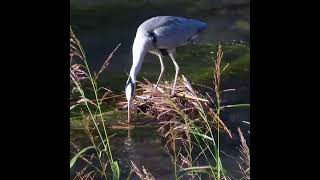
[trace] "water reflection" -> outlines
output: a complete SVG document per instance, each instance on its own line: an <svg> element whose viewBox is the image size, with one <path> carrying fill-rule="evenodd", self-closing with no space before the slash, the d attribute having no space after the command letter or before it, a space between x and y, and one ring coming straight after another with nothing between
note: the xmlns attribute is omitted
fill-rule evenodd
<svg viewBox="0 0 320 180"><path fill-rule="evenodd" d="M123 175L122 179L126 179L130 173L131 169L131 161L139 168L142 170L142 165L157 179L174 179L174 174L172 164L169 156L167 152L163 149L163 145L159 136L157 136L151 131L155 131L149 128L143 129L137 129L128 129L126 137L116 137L111 140L112 147L114 158L118 160ZM130 179L139 179L134 172Z"/></svg>

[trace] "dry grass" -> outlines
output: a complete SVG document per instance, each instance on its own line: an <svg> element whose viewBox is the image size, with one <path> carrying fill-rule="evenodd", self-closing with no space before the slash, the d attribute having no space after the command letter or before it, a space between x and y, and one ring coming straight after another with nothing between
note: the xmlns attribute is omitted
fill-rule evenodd
<svg viewBox="0 0 320 180"><path fill-rule="evenodd" d="M116 94L109 89L102 87L97 88L97 92L106 91L101 98L93 99L85 99L82 97L73 97L80 90L76 87L80 87L92 79L96 84L99 77L104 70L108 67L115 52L117 51L121 44L118 45L109 55L105 60L98 72L93 72L93 76L89 71L87 62L85 54L81 46L81 44L71 29L70 30L70 86L70 90L71 88L70 96L71 94L70 101L71 104L70 109L72 109L85 101L94 105L98 105L96 104L107 100L116 98L123 95ZM94 85L97 86L97 84Z"/></svg>
<svg viewBox="0 0 320 180"><path fill-rule="evenodd" d="M182 75L177 79L176 94L174 97L170 97L170 93L172 89L173 83L168 83L160 84L156 90L155 85L151 83L146 79L142 82L138 82L136 93L136 97L133 102L135 111L142 113L151 118L157 120L157 123L161 125L159 132L166 137L171 134L171 130L175 131L176 137L181 137L181 134L190 133L186 131L188 125L186 122L194 124L198 127L206 127L205 124L209 123L208 128L214 128L218 129L222 132L227 133L232 138L231 132L230 131L220 117L220 84L221 74L227 66L220 70L221 62L223 53L220 45L219 48L216 59L214 62L214 88L212 88L211 93L215 95L215 98L211 98L208 94L203 95L193 88L192 84L188 81L186 77ZM126 101L125 101L118 104L126 106Z"/></svg>
<svg viewBox="0 0 320 180"><path fill-rule="evenodd" d="M217 128L219 123L221 131L229 134L230 138L231 136L230 131L223 122L217 115L209 104L210 99L202 95L194 89L189 81L182 75L177 81L176 92L176 97L169 97L172 87L173 83L160 84L156 91L154 84L150 83L148 80L144 79L144 82L137 84L137 93L136 97L134 101L136 111L144 114L148 117L150 117L157 120L158 124L160 124L159 132L166 136L170 133L167 127L170 126L172 130L174 130L180 134L181 132L185 132L186 125L183 119L187 119L195 123L199 124L199 128L203 122L201 116L198 112L209 112L205 115L211 116L212 120L210 124ZM120 104L124 104L127 102L122 102Z"/></svg>
<svg viewBox="0 0 320 180"><path fill-rule="evenodd" d="M88 166L86 166L86 167L81 170L82 171L77 172L77 175L72 179L75 180L95 180L96 176L96 172L94 171L86 172Z"/></svg>
<svg viewBox="0 0 320 180"><path fill-rule="evenodd" d="M184 171L183 177L187 176L193 179L200 179L200 173L207 172L214 179L227 179L221 164L219 152L219 133L225 133L232 139L232 134L220 117L221 108L220 89L220 85L221 75L227 66L221 69L221 63L223 55L220 45L217 54L213 62L213 88L207 88L212 92L208 92L204 95L195 89L185 76L181 75L178 79L176 89L176 95L173 97L169 96L172 89L173 83L168 83L160 84L156 90L155 85L151 83L146 79L142 82L137 83L136 97L133 102L135 106L134 110L141 113L154 120L160 125L158 131L163 136L167 138L167 143L166 148L174 154L171 158L175 165L176 179L178 176L178 172ZM197 159L201 156L208 160L208 166L198 166ZM208 151L211 158L216 160L216 167L212 167L208 159ZM202 150L195 158L192 152L195 146ZM216 144L214 134L218 135L218 141ZM214 98L210 97L209 94L213 94ZM126 105L126 102L121 103ZM215 133L214 129L218 130Z"/></svg>
<svg viewBox="0 0 320 180"><path fill-rule="evenodd" d="M83 161L87 163L87 165L83 167L80 171L76 172L76 174L73 180L92 180L96 178L97 172L93 170L90 170L92 163L92 162L94 159L94 154L90 155L81 155L80 158ZM81 150L79 146L72 142L70 142L72 146L73 149L77 152L79 152Z"/></svg>
<svg viewBox="0 0 320 180"><path fill-rule="evenodd" d="M70 167L71 169L79 157L86 162L87 162L88 166L95 169L94 171L84 174L86 171L86 167L81 171L80 171L76 177L88 179L93 174L100 173L98 174L108 180L107 169L111 170L113 174L113 179L119 179L120 173L117 161L114 162L110 146L109 139L104 119L102 115L101 105L102 101L98 96L98 93L102 90L106 89L97 85L97 78L110 63L113 54L119 46L119 44L106 60L97 74L95 73L91 73L86 57L80 42L75 35L70 26L70 85L71 95L70 99L75 100L70 105L70 111L80 105L84 105L83 110L81 107L81 112L85 110L87 114L82 113L83 119L89 117L90 121L93 122L94 126L91 130L87 125L85 131L90 139L92 146L85 147L76 154L70 161ZM85 158L84 153L89 149L95 149L95 155L90 159ZM87 88L89 87L94 95L94 99L89 99ZM94 156L98 161L100 166L93 165L93 160ZM98 134L97 140L93 140L97 137L93 135L92 131L96 131Z"/></svg>
<svg viewBox="0 0 320 180"><path fill-rule="evenodd" d="M240 128L238 128L238 131L240 138L241 143L240 147L240 151L242 155L243 156L239 158L243 161L242 162L237 164L239 164L239 167L243 175L243 179L245 179L249 180L250 178L250 152L245 139L242 133Z"/></svg>
<svg viewBox="0 0 320 180"><path fill-rule="evenodd" d="M143 180L155 180L155 179L152 174L145 169L143 165L142 168L142 172L131 160L131 163L132 171L136 173L137 177L138 175L140 179Z"/></svg>

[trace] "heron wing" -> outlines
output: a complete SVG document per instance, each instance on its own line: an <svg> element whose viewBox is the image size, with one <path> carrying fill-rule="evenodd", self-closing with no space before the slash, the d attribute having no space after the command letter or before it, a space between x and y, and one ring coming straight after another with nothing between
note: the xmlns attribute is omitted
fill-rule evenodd
<svg viewBox="0 0 320 180"><path fill-rule="evenodd" d="M148 32L152 31L154 32L157 39L157 46L160 48L171 49L183 44L195 35L206 27L206 24L202 22L195 20L178 17L170 16L161 16L163 17L159 17L153 18L147 21L143 25L144 30Z"/></svg>

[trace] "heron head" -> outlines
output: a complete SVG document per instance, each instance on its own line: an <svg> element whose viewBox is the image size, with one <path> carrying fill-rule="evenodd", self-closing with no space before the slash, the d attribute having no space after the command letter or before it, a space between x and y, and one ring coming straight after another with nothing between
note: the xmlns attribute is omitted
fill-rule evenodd
<svg viewBox="0 0 320 180"><path fill-rule="evenodd" d="M131 101L132 98L134 94L135 88L135 84L132 80L130 76L129 79L127 81L125 89L126 97L126 99L129 101L127 102Z"/></svg>
<svg viewBox="0 0 320 180"><path fill-rule="evenodd" d="M131 118L131 107L132 99L134 95L135 89L135 84L131 78L130 76L127 82L125 88L126 98L128 102L128 123L130 122Z"/></svg>

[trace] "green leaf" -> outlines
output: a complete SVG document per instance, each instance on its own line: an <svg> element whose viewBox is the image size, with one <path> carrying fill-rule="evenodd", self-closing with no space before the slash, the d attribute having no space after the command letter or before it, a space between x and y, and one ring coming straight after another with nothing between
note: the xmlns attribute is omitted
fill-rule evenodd
<svg viewBox="0 0 320 180"><path fill-rule="evenodd" d="M198 171L201 170L199 171L210 169L215 169L215 167L207 166L196 166L194 167L184 168L180 171Z"/></svg>
<svg viewBox="0 0 320 180"><path fill-rule="evenodd" d="M222 106L221 109L227 108L238 107L250 107L250 104L233 104L235 105L230 105Z"/></svg>
<svg viewBox="0 0 320 180"><path fill-rule="evenodd" d="M202 137L202 138L212 141L215 145L215 143L214 139L204 134L201 134L196 132L192 132L192 133Z"/></svg>
<svg viewBox="0 0 320 180"><path fill-rule="evenodd" d="M115 161L111 163L111 167L113 174L113 180L119 180L120 176L120 171L117 161Z"/></svg>
<svg viewBox="0 0 320 180"><path fill-rule="evenodd" d="M70 169L71 169L76 161L80 156L82 154L86 151L90 149L94 148L94 146L89 146L83 149L74 156L70 161Z"/></svg>

